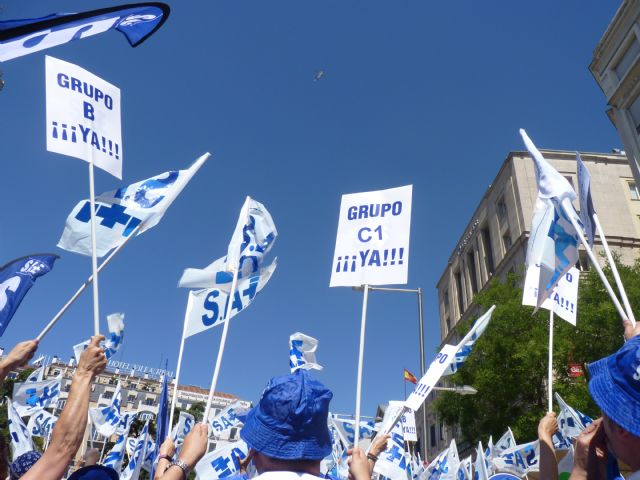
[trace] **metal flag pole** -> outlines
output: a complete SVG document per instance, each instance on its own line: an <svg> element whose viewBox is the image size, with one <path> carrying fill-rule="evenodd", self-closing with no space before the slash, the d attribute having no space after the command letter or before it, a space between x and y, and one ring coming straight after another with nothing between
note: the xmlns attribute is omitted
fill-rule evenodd
<svg viewBox="0 0 640 480"><path fill-rule="evenodd" d="M366 318L368 299L369 285L365 284L364 289L361 325L359 351L358 366L357 376L356 399L355 422L355 428L354 447L359 447L361 407L361 398L362 376L363 367L364 345L366 326Z"/></svg>
<svg viewBox="0 0 640 480"><path fill-rule="evenodd" d="M421 379L425 374L425 359L424 342L423 309L423 292L420 286L417 293L418 295L419 317L419 325L420 359L420 363ZM422 404L423 438L421 444L424 456L426 459L427 445L427 432L426 409L426 404Z"/></svg>
<svg viewBox="0 0 640 480"><path fill-rule="evenodd" d="M189 291L187 305L184 318L182 335L177 364L175 379L175 384L172 396L172 400L171 404L169 422L169 429L171 430L173 426L173 420L179 382L179 379L181 368L182 359L185 341L185 336L187 324L187 318L192 306L193 300L193 295L191 291Z"/></svg>
<svg viewBox="0 0 640 480"><path fill-rule="evenodd" d="M96 249L97 251L96 242L95 207L94 174L93 157L89 162L90 206L91 235L92 253L93 303L94 335L98 335L100 330L99 319L99 303L98 280L98 271Z"/></svg>
<svg viewBox="0 0 640 480"><path fill-rule="evenodd" d="M573 207L568 198L562 200L561 205L569 220L576 231L579 238L585 249L588 256L593 266L596 270L604 285L619 314L623 321L630 321L620 302L617 298L611 286L591 249L588 244L580 227L572 214ZM631 321L631 322L635 328L635 321Z"/></svg>
<svg viewBox="0 0 640 480"><path fill-rule="evenodd" d="M549 319L549 337L548 360L548 412L553 412L553 346L554 314L553 309L551 309Z"/></svg>
<svg viewBox="0 0 640 480"><path fill-rule="evenodd" d="M93 281L93 275L90 275L88 279L84 283L58 312L54 316L36 338L37 340L41 340L53 327L69 308L79 297ZM109 255L98 267L97 272L99 273L111 260L130 240L132 238L136 236L142 224L135 227L129 236L125 240L125 241L112 251Z"/></svg>
<svg viewBox="0 0 640 480"><path fill-rule="evenodd" d="M230 293L225 308L223 327L216 363L214 370L211 384L206 406L203 416L203 421L206 425L208 421L208 417L211 407L212 400L219 374L223 354L225 346L229 323L229 316L234 300L238 278L238 268L237 264L234 273Z"/></svg>
<svg viewBox="0 0 640 480"><path fill-rule="evenodd" d="M611 252L603 230L599 221L597 214L593 213L594 222L603 246L606 256L619 291L627 314L632 323L635 324L635 318L633 313L625 290Z"/></svg>

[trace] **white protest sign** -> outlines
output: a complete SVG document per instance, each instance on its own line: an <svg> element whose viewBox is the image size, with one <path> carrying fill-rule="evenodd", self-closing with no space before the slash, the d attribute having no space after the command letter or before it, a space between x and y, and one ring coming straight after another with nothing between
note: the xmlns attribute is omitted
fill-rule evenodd
<svg viewBox="0 0 640 480"><path fill-rule="evenodd" d="M573 267L563 276L547 298L543 303L541 307L548 310L552 308L554 313L566 321L575 326L576 325L579 272L577 268ZM533 306L537 305L540 268L534 265L528 267L523 290L523 297L522 304Z"/></svg>
<svg viewBox="0 0 640 480"><path fill-rule="evenodd" d="M417 441L417 435L415 417L415 413L411 410L405 409L401 420L403 431L404 441ZM399 411L405 407L405 401L396 401L390 400L388 403L387 411L385 411L383 422L383 427L386 427L385 420L387 423L395 417Z"/></svg>
<svg viewBox="0 0 640 480"><path fill-rule="evenodd" d="M432 362L424 376L420 380L418 384L405 403L407 407L413 410L414 412L418 410L424 401L450 364L454 361L457 350L457 346L446 344L436 357Z"/></svg>
<svg viewBox="0 0 640 480"><path fill-rule="evenodd" d="M342 198L330 286L349 286L399 284L407 284L411 212L412 185L385 190L342 195Z"/></svg>
<svg viewBox="0 0 640 480"><path fill-rule="evenodd" d="M76 65L51 57L46 55L46 128L47 150L90 162L118 178L122 179L122 162L123 158L121 125L120 92L118 88Z"/></svg>

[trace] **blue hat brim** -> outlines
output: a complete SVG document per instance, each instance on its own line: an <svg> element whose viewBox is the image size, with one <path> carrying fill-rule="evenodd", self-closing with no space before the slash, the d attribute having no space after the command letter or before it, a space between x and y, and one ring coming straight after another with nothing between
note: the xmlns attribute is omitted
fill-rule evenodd
<svg viewBox="0 0 640 480"><path fill-rule="evenodd" d="M610 356L592 363L588 366L591 377L588 387L591 395L596 404L599 406L603 413L617 424L635 436L640 437L640 404L614 382L610 372L611 367L608 362L616 360Z"/></svg>
<svg viewBox="0 0 640 480"><path fill-rule="evenodd" d="M321 460L330 454L332 450L330 437L327 426L326 443L320 437L325 435L296 439L270 428L257 418L256 413L259 406L255 406L248 414L240 435L249 447L268 457L281 460Z"/></svg>
<svg viewBox="0 0 640 480"><path fill-rule="evenodd" d="M67 480L119 480L119 474L112 468L97 464L97 465L86 466L75 471Z"/></svg>

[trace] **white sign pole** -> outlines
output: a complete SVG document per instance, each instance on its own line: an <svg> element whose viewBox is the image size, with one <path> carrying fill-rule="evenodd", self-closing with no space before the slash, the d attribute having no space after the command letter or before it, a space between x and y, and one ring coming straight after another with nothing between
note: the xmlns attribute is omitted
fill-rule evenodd
<svg viewBox="0 0 640 480"><path fill-rule="evenodd" d="M554 312L551 308L549 319L549 337L548 360L548 412L553 412L553 386L553 351L554 317Z"/></svg>
<svg viewBox="0 0 640 480"><path fill-rule="evenodd" d="M362 377L363 367L364 347L366 324L367 307L368 301L369 285L365 283L364 289L360 336L359 352L356 391L355 430L354 447L358 447L359 443L360 431L359 424L360 426L361 408L361 397Z"/></svg>
<svg viewBox="0 0 640 480"><path fill-rule="evenodd" d="M606 289L620 316L623 321L628 321L629 319L612 288L589 245L585 238L581 227L576 221L572 213L572 206L569 198L562 199L561 205L567 216L574 228L583 246L584 246L591 263L596 270ZM631 321L634 327L635 327L635 321Z"/></svg>
<svg viewBox="0 0 640 480"><path fill-rule="evenodd" d="M187 324L188 315L192 305L193 297L191 291L190 291L188 296L188 300L183 324L183 328L179 353L176 370L175 381L175 386L173 392L169 420L169 430L173 429L173 424L174 412L177 399L177 394L183 353L184 349L185 341L185 336Z"/></svg>
<svg viewBox="0 0 640 480"><path fill-rule="evenodd" d="M635 324L635 317L632 311L628 298L612 255L597 215L594 212L593 217L597 230L613 275L619 291L627 314L632 323Z"/></svg>
<svg viewBox="0 0 640 480"><path fill-rule="evenodd" d="M230 313L237 286L238 276L238 268L237 264L235 267L229 298L225 308L223 329L215 367L205 410L203 416L203 422L207 424L213 396L216 386L218 378L225 346L229 323L229 313Z"/></svg>
<svg viewBox="0 0 640 480"><path fill-rule="evenodd" d="M94 335L99 335L100 328L99 321L99 300L98 277L98 272L96 250L97 250L96 243L95 208L94 172L93 159L89 163L90 204L91 213L90 211L92 254L92 270L93 302L94 324Z"/></svg>

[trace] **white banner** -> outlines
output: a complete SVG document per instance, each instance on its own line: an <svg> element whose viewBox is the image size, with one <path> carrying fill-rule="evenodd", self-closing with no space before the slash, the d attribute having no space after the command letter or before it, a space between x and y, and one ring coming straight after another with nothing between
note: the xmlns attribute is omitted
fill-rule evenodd
<svg viewBox="0 0 640 480"><path fill-rule="evenodd" d="M517 445L501 453L493 458L493 464L496 469L517 475L521 477L532 471L538 471L539 467L539 440L521 445Z"/></svg>
<svg viewBox="0 0 640 480"><path fill-rule="evenodd" d="M190 291L186 310L187 324L185 332L185 338L196 334L223 323L226 305L229 300L229 293L217 288L195 291ZM270 265L261 269L260 274L239 280L229 314L229 320L246 308L254 299L258 292L262 290L271 277L277 266L277 259L274 259Z"/></svg>
<svg viewBox="0 0 640 480"><path fill-rule="evenodd" d="M29 416L43 408L54 407L57 403L60 392L60 387L61 379L59 377L52 379L39 382L27 382L14 384L13 395L13 404L18 414L22 417Z"/></svg>
<svg viewBox="0 0 640 480"><path fill-rule="evenodd" d="M198 479L215 480L233 475L239 471L240 465L240 461L247 457L248 447L244 441L240 441L228 444L207 454L196 464L195 469Z"/></svg>
<svg viewBox="0 0 640 480"><path fill-rule="evenodd" d="M414 391L409 397L406 402L406 406L412 409L414 412L418 410L430 392L440 379L445 371L454 360L457 350L457 346L449 345L447 343L432 362L424 376L420 380Z"/></svg>
<svg viewBox="0 0 640 480"><path fill-rule="evenodd" d="M40 411L32 414L27 425L27 429L32 436L47 438L50 436L53 429L58 418L47 411L43 409Z"/></svg>
<svg viewBox="0 0 640 480"><path fill-rule="evenodd" d="M19 414L14 407L16 405L8 398L6 397L9 434L11 439L12 460L14 460L21 455L30 451L34 450L32 438L28 429L24 424Z"/></svg>
<svg viewBox="0 0 640 480"><path fill-rule="evenodd" d="M412 185L385 190L342 195L342 198L330 286L347 286L399 284L407 284L411 211Z"/></svg>
<svg viewBox="0 0 640 480"><path fill-rule="evenodd" d="M46 55L46 128L47 150L90 162L118 178L122 179L122 161L123 157L121 128L120 89L78 66Z"/></svg>
<svg viewBox="0 0 640 480"><path fill-rule="evenodd" d="M573 267L561 278L557 285L542 304L541 307L547 310L553 309L554 313L566 321L575 326L576 324L579 275L579 270ZM533 265L528 267L523 290L522 305L536 306L538 298L538 289L540 272L540 268Z"/></svg>
<svg viewBox="0 0 640 480"><path fill-rule="evenodd" d="M240 426L243 424L237 416L246 413L246 410L241 403L238 401L228 406L215 416L210 415L209 423L210 429L210 436L215 437L220 435L231 428Z"/></svg>

